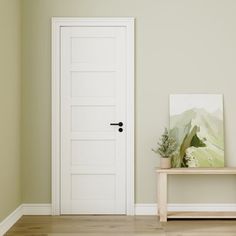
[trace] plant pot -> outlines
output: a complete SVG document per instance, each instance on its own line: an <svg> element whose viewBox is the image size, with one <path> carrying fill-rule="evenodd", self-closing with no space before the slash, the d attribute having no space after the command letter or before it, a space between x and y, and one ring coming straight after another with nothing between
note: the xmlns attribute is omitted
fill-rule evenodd
<svg viewBox="0 0 236 236"><path fill-rule="evenodd" d="M170 157L166 158L161 157L160 160L160 168L165 169L167 169L171 168L171 158Z"/></svg>

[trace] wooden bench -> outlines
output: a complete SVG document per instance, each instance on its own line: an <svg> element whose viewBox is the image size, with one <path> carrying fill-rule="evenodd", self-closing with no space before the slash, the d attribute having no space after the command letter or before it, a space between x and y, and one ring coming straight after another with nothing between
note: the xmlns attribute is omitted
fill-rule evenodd
<svg viewBox="0 0 236 236"><path fill-rule="evenodd" d="M168 218L236 218L236 212L202 212L198 211L192 212L168 212L167 207L167 195L168 197L167 188L168 190L167 186L168 180L167 182L168 175L211 175L209 174L216 175L235 175L236 173L236 168L180 168L162 169L158 168L156 169L157 175L157 186L158 210L158 214L160 218L160 222L166 222Z"/></svg>

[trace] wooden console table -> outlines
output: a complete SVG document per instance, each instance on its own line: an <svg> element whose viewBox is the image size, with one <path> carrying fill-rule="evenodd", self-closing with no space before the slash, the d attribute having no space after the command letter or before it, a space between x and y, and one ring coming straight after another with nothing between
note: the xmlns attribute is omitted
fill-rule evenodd
<svg viewBox="0 0 236 236"><path fill-rule="evenodd" d="M168 175L199 175L197 174L206 175L210 175L208 174L217 175L235 175L236 173L236 168L180 168L162 169L158 168L156 169L157 175L158 180L157 178L158 208L158 214L160 218L160 222L166 222L168 218L236 218L236 212L197 212L199 211L191 212L168 212L167 207L167 179Z"/></svg>

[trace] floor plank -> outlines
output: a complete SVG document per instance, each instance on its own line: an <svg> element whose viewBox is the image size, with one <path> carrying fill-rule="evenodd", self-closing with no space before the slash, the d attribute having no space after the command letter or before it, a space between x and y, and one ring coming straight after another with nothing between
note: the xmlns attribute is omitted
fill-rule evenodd
<svg viewBox="0 0 236 236"><path fill-rule="evenodd" d="M171 220L166 223L160 223L157 217L153 216L24 216L7 232L6 236L77 236L75 235L84 236L130 236L132 235L147 236L153 235L164 236L236 236L236 220Z"/></svg>

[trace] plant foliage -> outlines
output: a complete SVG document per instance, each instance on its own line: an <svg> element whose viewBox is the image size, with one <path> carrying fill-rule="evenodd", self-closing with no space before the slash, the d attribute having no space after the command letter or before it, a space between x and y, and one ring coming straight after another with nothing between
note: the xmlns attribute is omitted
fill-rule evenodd
<svg viewBox="0 0 236 236"><path fill-rule="evenodd" d="M165 130L161 137L159 142L157 144L158 146L156 150L152 149L155 153L157 153L161 155L161 157L165 158L172 157L176 151L177 149L177 143L174 137L171 136L167 128L165 128Z"/></svg>

